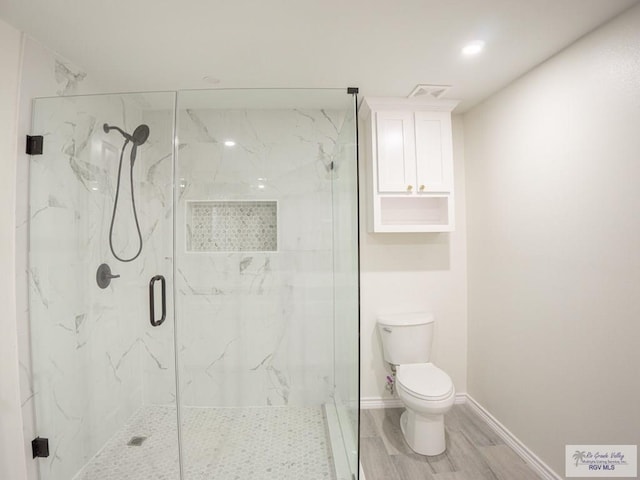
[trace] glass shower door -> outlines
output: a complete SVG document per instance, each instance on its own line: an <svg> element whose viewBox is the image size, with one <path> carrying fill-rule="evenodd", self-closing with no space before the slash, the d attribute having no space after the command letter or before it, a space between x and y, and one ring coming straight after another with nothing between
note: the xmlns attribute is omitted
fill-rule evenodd
<svg viewBox="0 0 640 480"><path fill-rule="evenodd" d="M37 460L41 480L136 479L180 479L176 405L172 287L173 229L173 133L175 93L41 98L34 101L32 135L42 135L44 142L43 154L30 156L30 204L29 295L31 326L31 346L36 432L48 444L49 454Z"/></svg>

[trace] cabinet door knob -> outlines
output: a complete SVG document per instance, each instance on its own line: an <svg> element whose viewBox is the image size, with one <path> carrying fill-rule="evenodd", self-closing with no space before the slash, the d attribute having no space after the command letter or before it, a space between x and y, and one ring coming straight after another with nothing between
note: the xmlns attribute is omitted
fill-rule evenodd
<svg viewBox="0 0 640 480"><path fill-rule="evenodd" d="M407 187L407 191L411 192L413 190L413 186L412 185L408 185Z"/></svg>
<svg viewBox="0 0 640 480"><path fill-rule="evenodd" d="M421 192L425 190L425 185L420 185L419 189Z"/></svg>

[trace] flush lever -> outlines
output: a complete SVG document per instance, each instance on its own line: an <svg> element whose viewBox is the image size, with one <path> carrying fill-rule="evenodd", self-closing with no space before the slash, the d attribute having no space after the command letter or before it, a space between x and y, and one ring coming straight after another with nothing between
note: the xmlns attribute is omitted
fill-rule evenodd
<svg viewBox="0 0 640 480"><path fill-rule="evenodd" d="M392 330L391 329L387 327L383 327L383 330L388 333L392 333Z"/></svg>

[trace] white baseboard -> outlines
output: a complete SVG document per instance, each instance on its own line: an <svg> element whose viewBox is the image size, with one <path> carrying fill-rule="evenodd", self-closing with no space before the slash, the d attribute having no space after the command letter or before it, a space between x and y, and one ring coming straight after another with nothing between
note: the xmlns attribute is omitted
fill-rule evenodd
<svg viewBox="0 0 640 480"><path fill-rule="evenodd" d="M403 406L402 401L398 398L367 397L361 398L360 401L360 409L369 409L392 408L398 408Z"/></svg>
<svg viewBox="0 0 640 480"><path fill-rule="evenodd" d="M466 394L467 403L473 411L485 421L506 444L510 447L534 470L545 480L562 480L562 477L556 473L545 463L538 457L512 433L475 400L470 395Z"/></svg>
<svg viewBox="0 0 640 480"><path fill-rule="evenodd" d="M398 397L364 397L360 399L360 409L396 408L400 408L404 406L403 402ZM457 393L455 399L455 404L461 404L466 402L467 397L466 393Z"/></svg>

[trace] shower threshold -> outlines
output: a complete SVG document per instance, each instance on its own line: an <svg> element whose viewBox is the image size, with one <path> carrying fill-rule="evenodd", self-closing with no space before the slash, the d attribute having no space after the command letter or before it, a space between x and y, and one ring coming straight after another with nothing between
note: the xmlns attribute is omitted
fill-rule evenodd
<svg viewBox="0 0 640 480"><path fill-rule="evenodd" d="M306 407L264 407L213 408L185 407L181 408L183 453L184 457L183 480L336 480L334 464L328 439L326 420L322 406ZM143 406L130 418L129 422L112 437L95 457L75 476L73 480L176 480L180 479L175 407L159 406Z"/></svg>

